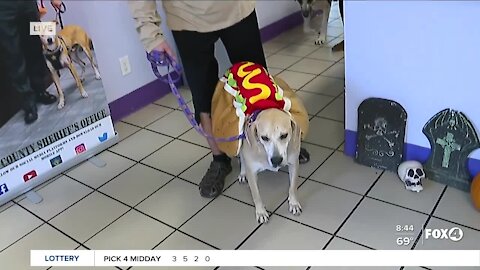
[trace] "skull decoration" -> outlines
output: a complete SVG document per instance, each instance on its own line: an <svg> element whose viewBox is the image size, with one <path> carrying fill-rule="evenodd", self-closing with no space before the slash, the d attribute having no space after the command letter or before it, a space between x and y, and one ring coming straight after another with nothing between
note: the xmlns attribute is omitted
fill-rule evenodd
<svg viewBox="0 0 480 270"><path fill-rule="evenodd" d="M425 173L422 165L420 162L412 160L413 161L406 161L400 164L398 168L398 175L405 185L405 188L412 191L419 192L423 190L422 182L425 178Z"/></svg>
<svg viewBox="0 0 480 270"><path fill-rule="evenodd" d="M374 130L377 135L382 136L387 133L387 121L383 118L379 118L375 120L374 125Z"/></svg>

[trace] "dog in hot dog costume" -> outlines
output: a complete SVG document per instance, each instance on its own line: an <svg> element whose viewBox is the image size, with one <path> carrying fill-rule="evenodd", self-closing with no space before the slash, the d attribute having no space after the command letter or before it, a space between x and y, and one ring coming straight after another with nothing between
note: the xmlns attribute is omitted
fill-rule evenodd
<svg viewBox="0 0 480 270"><path fill-rule="evenodd" d="M229 68L217 84L212 101L211 116L212 114L213 137L222 138L236 136L242 134L251 116L255 113L264 109L275 108L282 110L290 114L293 121L300 127L302 140L306 137L309 127L309 119L308 114L301 100L297 97L292 89L279 77L272 77L263 66L250 62L242 62L234 64L231 68ZM218 142L219 149L231 157L238 156L241 147L242 139L229 142Z"/></svg>

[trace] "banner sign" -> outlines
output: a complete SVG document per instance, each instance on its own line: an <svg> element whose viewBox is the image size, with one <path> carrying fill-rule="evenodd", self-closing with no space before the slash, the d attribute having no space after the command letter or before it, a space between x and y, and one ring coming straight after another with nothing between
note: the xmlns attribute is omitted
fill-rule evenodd
<svg viewBox="0 0 480 270"><path fill-rule="evenodd" d="M1 87L6 89L0 91L0 205L1 205L45 181L45 175L51 173L54 167L57 174L70 168L64 163L75 164L81 162L99 150L100 145L117 138L114 129L102 81L98 69L93 67L84 50L79 50L78 54L85 64L83 70L81 65L75 63L74 67L83 87L83 91L77 86L76 79L68 69L61 69L59 83L60 91L64 96L64 104L60 104L59 91L54 83L48 87L47 92L57 97L57 101L48 105L37 103L38 119L32 123L27 124L24 118L25 114L22 108L24 103L23 96L8 82ZM91 51L95 60L94 51ZM55 74L46 74L51 77ZM71 162L77 158L77 162ZM57 30L58 34L63 32ZM45 60L49 61L46 56Z"/></svg>

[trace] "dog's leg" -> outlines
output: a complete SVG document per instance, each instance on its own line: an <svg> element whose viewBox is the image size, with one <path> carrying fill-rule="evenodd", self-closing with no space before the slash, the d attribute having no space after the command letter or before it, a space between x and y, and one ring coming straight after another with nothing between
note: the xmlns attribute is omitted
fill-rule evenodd
<svg viewBox="0 0 480 270"><path fill-rule="evenodd" d="M247 181L246 175L245 164L244 159L242 154L240 152L240 173L238 177L239 184L245 184Z"/></svg>
<svg viewBox="0 0 480 270"><path fill-rule="evenodd" d="M68 67L70 71L76 82L77 86L79 89L80 93L83 98L87 98L88 96L88 95L83 86L82 82L81 82L77 72L73 65L73 62L70 61L68 65Z"/></svg>
<svg viewBox="0 0 480 270"><path fill-rule="evenodd" d="M49 61L45 61L47 62L47 66L49 69L52 76L52 78L56 87L58 95L58 99L59 101L57 107L58 109L62 109L63 108L65 104L65 100L63 91L60 84L60 79L57 72Z"/></svg>
<svg viewBox="0 0 480 270"><path fill-rule="evenodd" d="M80 78L81 82L84 82L85 79L84 76L86 68L86 63L82 60L78 54L79 53L78 50L74 50L71 55L72 60L80 66L82 70L81 71Z"/></svg>
<svg viewBox="0 0 480 270"><path fill-rule="evenodd" d="M289 173L289 178L290 182L289 191L288 201L289 205L289 210L292 214L297 215L298 215L302 212L302 208L298 200L297 194L298 188L298 171L299 163L297 158L296 163L288 165Z"/></svg>
<svg viewBox="0 0 480 270"><path fill-rule="evenodd" d="M331 6L331 5L328 1L324 0L322 0L322 19L320 31L319 31L317 39L315 40L315 44L317 45L321 45L325 44L327 39L328 23Z"/></svg>
<svg viewBox="0 0 480 270"><path fill-rule="evenodd" d="M246 168L246 174L248 181L248 182L252 196L256 211L256 216L257 222L262 223L266 223L269 219L269 215L261 199L257 183L257 173L252 171L251 168Z"/></svg>
<svg viewBox="0 0 480 270"><path fill-rule="evenodd" d="M91 51L90 48L81 46L87 56L95 73L95 77L97 80L101 79L101 77L98 69L96 65L95 60Z"/></svg>

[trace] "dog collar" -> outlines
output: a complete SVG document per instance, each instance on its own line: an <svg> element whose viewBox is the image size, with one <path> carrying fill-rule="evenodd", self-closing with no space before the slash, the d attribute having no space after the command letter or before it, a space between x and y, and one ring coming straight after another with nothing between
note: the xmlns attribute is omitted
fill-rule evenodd
<svg viewBox="0 0 480 270"><path fill-rule="evenodd" d="M59 70L63 68L60 61L62 50L61 46L59 46L56 50L52 51L51 51L47 49L45 55L45 56L49 62L50 61L53 66L56 70Z"/></svg>

